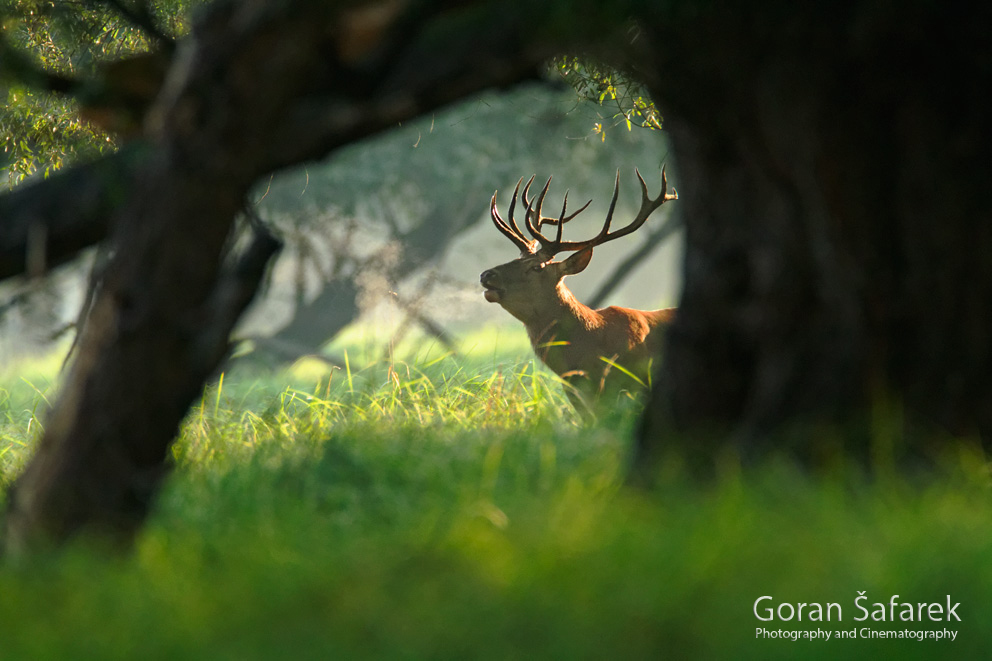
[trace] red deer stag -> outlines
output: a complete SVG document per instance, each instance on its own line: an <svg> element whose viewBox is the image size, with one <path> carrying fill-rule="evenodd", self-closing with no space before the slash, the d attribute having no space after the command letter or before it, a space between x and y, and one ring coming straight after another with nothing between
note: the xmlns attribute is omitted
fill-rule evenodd
<svg viewBox="0 0 992 661"><path fill-rule="evenodd" d="M500 305L525 325L534 351L542 361L568 384L568 396L580 412L586 412L605 390L639 385L625 371L646 383L651 360L659 351L663 326L674 317L675 308L649 311L612 307L594 310L578 301L563 282L563 277L581 272L589 264L594 247L635 232L659 206L670 200L677 199L677 191L668 192L667 179L663 168L661 193L656 199L650 199L643 177L635 170L642 189L641 207L633 221L626 226L611 232L610 228L619 190L619 170L612 199L602 230L591 239L583 241L562 241L563 225L582 212L589 203L567 217L567 191L558 219L541 216L541 210L551 182L550 176L535 204L527 198L534 176L526 183L521 200L525 208L524 223L533 240L526 238L513 217L522 178L514 190L506 221L498 214L495 192L491 201L491 217L497 229L514 243L521 253L519 258L483 272L480 278L486 300ZM558 227L553 241L541 233L541 227L546 224ZM574 253L562 261L552 261L556 255L566 251Z"/></svg>

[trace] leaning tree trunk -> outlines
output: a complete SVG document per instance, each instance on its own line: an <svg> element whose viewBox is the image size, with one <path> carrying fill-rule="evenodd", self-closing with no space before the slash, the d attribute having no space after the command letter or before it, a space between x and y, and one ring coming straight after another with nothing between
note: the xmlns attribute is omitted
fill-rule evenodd
<svg viewBox="0 0 992 661"><path fill-rule="evenodd" d="M201 171L192 168L181 176L161 170L160 177L144 177L145 193L127 213L142 222L127 222L116 245L117 254L91 313L74 368L35 457L10 493L5 541L9 550L17 551L40 540L65 539L82 526L126 536L142 521L165 472L165 457L179 422L226 351L228 334L255 292L278 242L260 231L237 264L220 269L221 255L241 198Z"/></svg>
<svg viewBox="0 0 992 661"><path fill-rule="evenodd" d="M663 109L681 174L680 193L686 233L683 295L641 433L642 458L665 447L664 439L686 434L705 455L715 448L706 439L730 440L742 455L765 452L770 444L789 443L801 457L814 460L842 439L861 452L869 452L878 423L913 429L992 438L992 172L992 134L985 97L992 84L992 55L979 8L970 17L948 12L938 3L820 3L744 4L737 11L702 11L656 23L652 89Z"/></svg>
<svg viewBox="0 0 992 661"><path fill-rule="evenodd" d="M522 41L522 11L504 4L468 3L464 12L445 3L396 2L345 7L319 0L216 0L191 38L179 46L175 62L146 124L152 145L141 164L106 186L127 182L125 198L118 208L112 258L79 347L78 357L31 463L9 492L3 547L15 551L41 544L62 542L81 530L104 530L128 540L142 520L167 468L168 450L186 411L228 350L228 332L253 294L277 242L260 232L241 260L225 269L221 261L232 239L233 220L253 182L268 171L322 156L337 148L479 90L532 78L549 52L546 40Z"/></svg>

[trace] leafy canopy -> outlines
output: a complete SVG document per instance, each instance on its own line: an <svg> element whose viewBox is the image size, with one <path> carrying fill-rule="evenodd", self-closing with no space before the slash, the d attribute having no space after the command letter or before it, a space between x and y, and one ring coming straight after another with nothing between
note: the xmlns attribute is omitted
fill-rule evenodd
<svg viewBox="0 0 992 661"><path fill-rule="evenodd" d="M640 82L628 73L590 58L572 55L562 55L551 62L551 69L573 87L580 97L613 109L611 127L598 122L594 130L605 140L607 129L624 123L629 131L635 125L645 128L661 130L662 126L662 116Z"/></svg>
<svg viewBox="0 0 992 661"><path fill-rule="evenodd" d="M161 47L161 38L174 38L188 31L190 11L204 0L157 0L148 3L138 0L0 0L0 96L5 101L0 108L0 139L5 150L0 164L7 169L9 185L13 185L36 173L47 175L70 162L92 157L116 148L116 137L80 117L80 100L101 76L101 66Z"/></svg>
<svg viewBox="0 0 992 661"><path fill-rule="evenodd" d="M163 41L177 38L189 31L191 11L208 0L0 0L0 96L5 100L0 109L0 138L4 151L0 166L6 169L10 186L38 173L45 176L74 161L85 160L117 148L120 136L105 129L115 123L94 121L94 112L86 113L88 99L110 77L122 75L122 68L111 69L111 63L125 61L162 48ZM584 56L563 55L550 62L549 68L574 88L580 97L613 109L608 122L597 122L592 129L605 140L607 129L624 123L629 131L634 125L660 130L662 117L639 82L629 74Z"/></svg>

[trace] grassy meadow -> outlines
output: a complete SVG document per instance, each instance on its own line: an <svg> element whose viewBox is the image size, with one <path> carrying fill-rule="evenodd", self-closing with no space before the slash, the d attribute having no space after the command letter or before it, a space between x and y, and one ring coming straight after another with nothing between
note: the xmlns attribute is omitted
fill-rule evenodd
<svg viewBox="0 0 992 661"><path fill-rule="evenodd" d="M495 333L471 335L456 355L423 341L380 356L357 336L343 340L333 353L349 358L341 368L311 360L274 376L233 370L209 388L187 418L173 453L176 466L152 518L130 554L113 554L84 539L63 552L0 564L0 659L339 659L985 658L992 643L992 508L985 459L962 450L933 478L869 480L855 473L811 478L780 460L741 472L730 463L717 481L698 485L683 474L675 457L662 468L657 490L646 492L622 486L637 407L621 403L600 424L585 426L572 413L556 379L530 359L524 338L504 333L496 350ZM0 478L6 488L26 459L54 391L60 359L53 357L15 365L0 376ZM873 602L959 602L960 622L856 622L858 590ZM758 626L775 631L954 630L956 640L800 640L755 638ZM751 610L756 599L767 594L777 603L840 603L842 621L760 622Z"/></svg>

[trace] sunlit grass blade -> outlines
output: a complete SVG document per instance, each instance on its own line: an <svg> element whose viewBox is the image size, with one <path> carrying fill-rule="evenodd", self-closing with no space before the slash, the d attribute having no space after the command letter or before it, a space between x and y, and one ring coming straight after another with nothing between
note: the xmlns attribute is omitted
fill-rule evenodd
<svg viewBox="0 0 992 661"><path fill-rule="evenodd" d="M602 356L599 356L600 360L608 365L613 369L615 369L628 377L638 384L640 387L644 388L648 386L643 380L624 367L613 360Z"/></svg>

